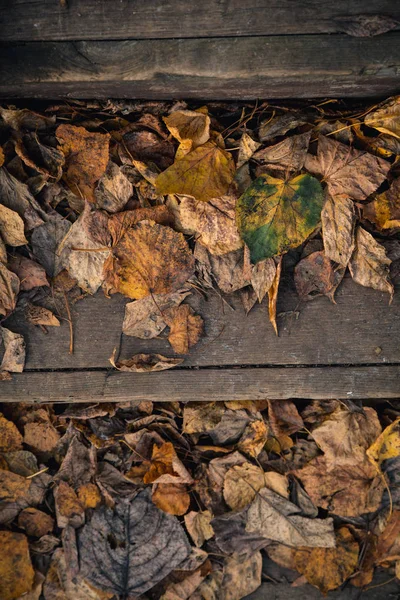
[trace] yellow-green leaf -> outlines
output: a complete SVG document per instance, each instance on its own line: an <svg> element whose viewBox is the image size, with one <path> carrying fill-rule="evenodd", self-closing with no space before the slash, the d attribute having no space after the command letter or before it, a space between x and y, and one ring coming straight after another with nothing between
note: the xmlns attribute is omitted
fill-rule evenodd
<svg viewBox="0 0 400 600"><path fill-rule="evenodd" d="M193 196L198 200L206 202L213 198L218 197L226 193L233 179L235 172L235 166L232 156L213 141L209 141L187 154L158 176L156 180L156 188L159 194L177 194Z"/></svg>
<svg viewBox="0 0 400 600"><path fill-rule="evenodd" d="M322 187L318 180L307 174L303 174L289 180L277 179L268 175L263 175L256 179L239 199L237 206L237 222L240 234L250 250L251 259L253 263L285 252L292 248L299 246L314 230L320 221L323 202L323 192Z"/></svg>

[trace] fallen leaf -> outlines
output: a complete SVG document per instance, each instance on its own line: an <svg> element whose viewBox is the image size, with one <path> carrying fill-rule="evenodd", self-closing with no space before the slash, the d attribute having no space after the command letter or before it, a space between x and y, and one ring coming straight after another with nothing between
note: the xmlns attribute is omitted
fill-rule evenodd
<svg viewBox="0 0 400 600"><path fill-rule="evenodd" d="M204 144L210 139L210 117L205 113L200 111L182 110L176 110L163 119L169 131L180 143L179 147L176 154L175 161L183 158L187 153Z"/></svg>
<svg viewBox="0 0 400 600"><path fill-rule="evenodd" d="M46 275L46 272L44 268L36 262L20 255L15 254L9 257L8 264L8 268L20 278L20 291L28 291L36 287L45 286L49 285Z"/></svg>
<svg viewBox="0 0 400 600"><path fill-rule="evenodd" d="M330 470L340 465L346 465L350 467L358 463L363 463L366 459L366 451L381 433L381 426L376 411L369 407L365 407L361 412L352 412L341 406L327 416L323 423L312 430L312 436L323 453Z"/></svg>
<svg viewBox="0 0 400 600"><path fill-rule="evenodd" d="M384 181L390 169L390 163L369 153L346 145L325 136L319 136L317 157L308 155L305 164L305 168L312 173L320 175L327 184L328 191L332 196L344 194L355 200L364 200L376 190Z"/></svg>
<svg viewBox="0 0 400 600"><path fill-rule="evenodd" d="M354 235L355 221L355 211L353 201L345 194L338 194L334 196L327 194L324 206L321 213L322 229L323 242L326 256L340 265L347 266L353 252L355 245Z"/></svg>
<svg viewBox="0 0 400 600"><path fill-rule="evenodd" d="M340 464L332 467L322 455L310 461L302 468L293 472L302 482L306 491L315 505L323 508L343 517L354 517L372 512L378 509L382 498L383 488L382 480L375 468L366 461L352 465Z"/></svg>
<svg viewBox="0 0 400 600"><path fill-rule="evenodd" d="M292 171L299 171L303 168L309 145L312 131L304 133L287 138L277 144L259 150L253 155L253 159L260 163L264 169L289 172Z"/></svg>
<svg viewBox="0 0 400 600"><path fill-rule="evenodd" d="M362 216L377 226L379 230L383 230L400 227L400 178L397 178L392 184L388 190L378 195L369 203L362 207Z"/></svg>
<svg viewBox="0 0 400 600"><path fill-rule="evenodd" d="M237 169L244 165L251 158L261 145L260 143L255 141L248 133L243 133L240 139L239 143L239 147L237 163Z"/></svg>
<svg viewBox="0 0 400 600"><path fill-rule="evenodd" d="M341 267L334 270L330 259L326 256L324 251L318 251L311 254L299 261L295 268L294 275L294 279L297 293L302 301L306 301L313 300L316 296L326 295L335 305L334 295L338 286L342 280L345 273L345 268Z"/></svg>
<svg viewBox="0 0 400 600"><path fill-rule="evenodd" d="M347 527L342 527L336 531L336 548L299 548L293 551L294 564L298 572L305 576L308 582L316 587L325 595L328 591L336 589L346 581L357 569L359 549L358 544Z"/></svg>
<svg viewBox="0 0 400 600"><path fill-rule="evenodd" d="M5 350L0 367L0 372L12 372L19 373L23 372L25 362L26 350L24 338L21 334L15 333L1 326L1 332Z"/></svg>
<svg viewBox="0 0 400 600"><path fill-rule="evenodd" d="M236 465L232 467L226 472L223 485L223 492L224 500L231 509L235 511L240 511L251 503L259 490L265 487L264 471L259 466L246 462L240 465Z"/></svg>
<svg viewBox="0 0 400 600"><path fill-rule="evenodd" d="M25 530L28 536L41 537L52 532L54 527L54 519L49 515L33 507L31 507L23 510L18 517L18 527Z"/></svg>
<svg viewBox="0 0 400 600"><path fill-rule="evenodd" d="M400 455L400 418L397 418L392 424L385 428L385 429L371 445L366 451L368 457L372 464L379 468L381 467L383 461L388 459L395 458Z"/></svg>
<svg viewBox="0 0 400 600"><path fill-rule="evenodd" d="M40 419L37 421L33 421L26 424L24 428L24 443L40 455L41 453L46 458L53 454L54 450L55 450L60 439L60 434L48 419Z"/></svg>
<svg viewBox="0 0 400 600"><path fill-rule="evenodd" d="M159 484L154 484L152 492L152 502L161 510L172 515L182 516L188 511L190 504L190 497L186 485L178 483L163 483Z"/></svg>
<svg viewBox="0 0 400 600"><path fill-rule="evenodd" d="M22 436L13 422L8 420L0 413L0 452L12 452L17 451L22 449Z"/></svg>
<svg viewBox="0 0 400 600"><path fill-rule="evenodd" d="M157 354L149 355L151 354L139 354L134 356L130 359L120 360L115 363L115 353L110 359L109 359L113 367L120 371L127 372L135 372L140 373L162 371L168 369L173 368L179 365L183 362L183 359L177 358L170 358Z"/></svg>
<svg viewBox="0 0 400 600"><path fill-rule="evenodd" d="M98 488L95 484L89 482L84 484L79 487L77 491L78 499L85 509L90 508L94 509L100 504L101 500L101 495Z"/></svg>
<svg viewBox="0 0 400 600"><path fill-rule="evenodd" d="M98 207L111 213L117 213L122 210L133 194L133 185L125 175L119 166L110 161L105 172L98 182L95 192L94 192L96 203Z"/></svg>
<svg viewBox="0 0 400 600"><path fill-rule="evenodd" d="M18 213L23 220L28 230L35 228L42 224L43 220L37 211L39 207L29 189L25 183L21 182L5 169L3 166L0 170L0 194L2 205Z"/></svg>
<svg viewBox="0 0 400 600"><path fill-rule="evenodd" d="M161 205L148 208L138 208L134 210L129 210L110 215L108 219L107 223L111 236L113 245L118 244L124 234L127 233L130 228L145 220L152 221L161 225L173 225L173 220L172 215L169 210L165 205Z"/></svg>
<svg viewBox="0 0 400 600"><path fill-rule="evenodd" d="M44 307L28 303L26 309L26 315L27 321L35 325L49 326L53 326L60 327L60 322L56 316L48 309Z"/></svg>
<svg viewBox="0 0 400 600"><path fill-rule="evenodd" d="M166 328L165 314L171 308L180 304L191 293L183 289L176 292L172 292L168 294L155 294L129 303L125 305L125 313L122 330L125 335L136 337L143 339L151 339L156 337Z"/></svg>
<svg viewBox="0 0 400 600"><path fill-rule="evenodd" d="M262 419L257 419L248 423L237 445L238 450L246 454L255 458L261 453L268 438L268 428Z"/></svg>
<svg viewBox="0 0 400 600"><path fill-rule="evenodd" d="M226 558L224 564L220 595L221 600L240 600L258 589L261 584L262 566L262 559L261 552L257 552L247 557L236 555Z"/></svg>
<svg viewBox="0 0 400 600"><path fill-rule="evenodd" d="M56 148L41 143L35 131L30 133L25 133L16 140L15 147L16 153L27 166L32 168L46 177L50 177L57 182L62 175L65 159L63 153Z"/></svg>
<svg viewBox="0 0 400 600"><path fill-rule="evenodd" d="M260 490L254 499L248 510L247 516L246 531L250 533L256 532L266 538L294 547L302 546L317 547L335 547L335 541L333 530L333 522L331 518L323 519L310 519L299 515L300 509L288 500L265 487Z"/></svg>
<svg viewBox="0 0 400 600"><path fill-rule="evenodd" d="M66 248L61 254L58 254L58 248L70 229L71 225L67 220L59 217L50 216L48 221L34 230L31 237L31 242L34 256L44 268L47 274L51 277L58 275L63 269L63 263L68 251Z"/></svg>
<svg viewBox="0 0 400 600"><path fill-rule="evenodd" d="M32 588L30 592L26 593L19 597L18 600L40 600L42 597L42 590L45 577L40 571L35 571L35 574Z"/></svg>
<svg viewBox="0 0 400 600"><path fill-rule="evenodd" d="M34 580L34 572L29 553L28 541L25 535L8 531L0 531L0 595L3 600L14 600L31 590Z"/></svg>
<svg viewBox="0 0 400 600"><path fill-rule="evenodd" d="M152 503L149 491L145 490L138 493L131 502L123 502L116 505L114 510L101 506L94 510L91 521L78 533L78 544L81 570L80 575L96 587L118 595L131 596L143 594L166 576L190 555L190 546L185 534L176 518L161 511ZM93 566L100 557L103 566L102 570L94 570Z"/></svg>
<svg viewBox="0 0 400 600"><path fill-rule="evenodd" d="M244 245L238 231L235 219L236 196L232 195L227 195L217 198L213 198L207 203L202 202L191 197L183 197L180 202L179 209L179 213L180 223L183 229L188 233L196 235L198 241L207 248L210 253L214 255L222 255L240 248Z"/></svg>
<svg viewBox="0 0 400 600"><path fill-rule="evenodd" d="M400 127L399 123L400 109L400 96L395 96L382 104L376 111L370 112L366 115L364 121L366 125L384 133L388 134L397 138L400 138Z"/></svg>
<svg viewBox="0 0 400 600"><path fill-rule="evenodd" d="M73 529L81 527L85 521L85 515L84 508L73 489L64 481L60 481L56 488L54 489L55 511L56 509L57 527L64 528L70 525Z"/></svg>
<svg viewBox="0 0 400 600"><path fill-rule="evenodd" d="M142 221L127 231L113 248L113 254L104 266L107 284L112 289L120 292L133 299L140 299L152 294L163 294L179 290L194 272L194 258L182 234L174 231L170 228L155 223L151 221Z"/></svg>
<svg viewBox="0 0 400 600"><path fill-rule="evenodd" d="M278 336L278 329L276 319L276 314L278 294L279 287L281 274L282 264L282 257L276 265L276 271L274 279L272 284L268 291L269 311L269 319L274 329L276 335Z"/></svg>
<svg viewBox="0 0 400 600"><path fill-rule="evenodd" d="M391 262L387 257L384 247L377 242L366 230L359 226L356 231L356 246L349 264L349 268L351 275L355 282L361 285L389 293L391 302L394 292L393 284L390 281L390 276L389 267Z"/></svg>
<svg viewBox="0 0 400 600"><path fill-rule="evenodd" d="M156 189L161 194L178 194L192 196L199 201L207 202L211 199L225 195L233 179L236 170L231 154L212 141L208 141L187 154L158 176L156 182Z"/></svg>
<svg viewBox="0 0 400 600"><path fill-rule="evenodd" d="M194 543L197 547L201 547L205 542L214 536L214 531L211 522L213 516L210 510L206 510L198 512L192 511L184 515L184 519L185 525L188 532Z"/></svg>
<svg viewBox="0 0 400 600"><path fill-rule="evenodd" d="M20 290L20 283L19 278L2 263L0 261L0 315L8 316L15 308L18 294Z"/></svg>
<svg viewBox="0 0 400 600"><path fill-rule="evenodd" d="M195 314L192 308L189 305L185 304L180 306L170 308L163 314L170 329L168 340L175 352L179 354L187 354L190 348L198 342L203 333L204 324L201 316Z"/></svg>
<svg viewBox="0 0 400 600"><path fill-rule="evenodd" d="M61 145L60 147L65 157L66 163L63 178L74 194L93 203L95 200L95 188L96 184L106 171L109 155L109 142L110 138L109 134L105 134L87 131L85 128L66 124L57 126L56 135Z"/></svg>
<svg viewBox="0 0 400 600"><path fill-rule="evenodd" d="M35 456L31 452L23 450L12 450L4 452L3 457L7 464L8 470L12 471L12 472L22 476L27 477L34 474L39 470L37 460ZM7 436L5 439L7 440Z"/></svg>
<svg viewBox="0 0 400 600"><path fill-rule="evenodd" d="M120 156L123 161L123 154L127 155L128 160L136 166L139 161L143 164L151 163L161 170L165 169L173 163L175 151L175 146L170 139L164 139L164 131L162 137L160 134L160 128L148 130L149 129L138 128L137 123L130 123L126 129L122 137L122 146L120 149Z"/></svg>
<svg viewBox="0 0 400 600"><path fill-rule="evenodd" d="M0 204L0 233L5 244L16 247L27 244L28 242L24 234L24 222L18 213Z"/></svg>
<svg viewBox="0 0 400 600"><path fill-rule="evenodd" d="M179 459L171 442L166 442L161 446L153 446L151 461L149 468L143 479L144 483L168 484L172 484L181 483L179 484L193 483L193 479L182 463Z"/></svg>
<svg viewBox="0 0 400 600"><path fill-rule="evenodd" d="M306 123L304 116L298 112L289 112L289 111L280 116L268 119L262 122L259 129L259 138L261 142L268 141L274 138L285 134L289 131L297 127Z"/></svg>
<svg viewBox="0 0 400 600"><path fill-rule="evenodd" d="M252 287L256 295L258 302L261 303L264 297L270 290L273 286L276 278L277 268L274 259L266 259L258 262L256 265L252 266L251 273L251 279L250 279Z"/></svg>
<svg viewBox="0 0 400 600"><path fill-rule="evenodd" d="M213 255L203 246L198 241L195 246L194 255L198 264L200 272L208 286L212 288L214 281L221 291L227 294L231 293L249 285L250 281L247 279L244 267L244 255L243 248L220 256Z"/></svg>
<svg viewBox="0 0 400 600"><path fill-rule="evenodd" d="M358 15L349 15L339 16L335 18L335 21L340 28L340 31L355 37L373 37L388 32L393 29L398 27L398 21L386 15L372 14L360 14Z"/></svg>
<svg viewBox="0 0 400 600"><path fill-rule="evenodd" d="M315 229L320 221L323 202L323 194L321 184L310 175L304 174L288 180L277 179L268 175L263 175L256 179L239 199L237 205L237 220L239 231L243 240L249 248L252 262L256 263L261 260L283 253L292 248L299 246Z"/></svg>
<svg viewBox="0 0 400 600"><path fill-rule="evenodd" d="M269 424L274 435L279 438L279 437L292 434L303 429L304 427L304 423L294 403L290 400L282 401L274 401L268 400L268 410Z"/></svg>

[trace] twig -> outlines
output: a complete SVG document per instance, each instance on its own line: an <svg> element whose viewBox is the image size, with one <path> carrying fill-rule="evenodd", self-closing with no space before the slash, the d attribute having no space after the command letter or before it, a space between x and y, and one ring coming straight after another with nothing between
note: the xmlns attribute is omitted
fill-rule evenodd
<svg viewBox="0 0 400 600"><path fill-rule="evenodd" d="M65 306L67 311L69 327L70 331L70 338L69 353L73 355L74 347L74 336L72 319L69 305L67 296L65 290L63 290L63 293L65 302Z"/></svg>

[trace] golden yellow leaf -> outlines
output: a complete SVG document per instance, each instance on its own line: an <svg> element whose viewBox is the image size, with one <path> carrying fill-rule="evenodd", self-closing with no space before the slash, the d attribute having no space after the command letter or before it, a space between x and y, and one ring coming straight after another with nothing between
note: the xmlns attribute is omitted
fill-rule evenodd
<svg viewBox="0 0 400 600"><path fill-rule="evenodd" d="M0 452L7 452L14 451L22 449L22 436L13 422L8 420L0 413Z"/></svg>
<svg viewBox="0 0 400 600"><path fill-rule="evenodd" d="M187 354L190 348L198 342L203 332L204 323L202 317L195 314L192 308L189 305L185 304L180 306L171 308L164 313L165 321L170 328L168 340L175 352L179 354Z"/></svg>
<svg viewBox="0 0 400 600"><path fill-rule="evenodd" d="M400 138L400 96L396 96L383 103L377 110L369 113L365 118L365 123L366 125L384 133Z"/></svg>
<svg viewBox="0 0 400 600"><path fill-rule="evenodd" d="M8 531L0 531L0 598L3 600L14 600L23 594L29 592L32 587L34 579L34 572L29 553L28 541L25 535Z"/></svg>
<svg viewBox="0 0 400 600"><path fill-rule="evenodd" d="M95 508L101 501L101 496L100 492L98 488L95 484L91 483L87 483L80 486L77 491L78 498L84 508Z"/></svg>
<svg viewBox="0 0 400 600"><path fill-rule="evenodd" d="M235 511L241 510L251 503L259 490L265 487L264 471L259 466L246 462L241 465L237 465L230 468L225 475L223 487L223 494L225 501L230 508Z"/></svg>
<svg viewBox="0 0 400 600"><path fill-rule="evenodd" d="M155 484L152 491L152 501L159 509L170 514L179 516L183 515L188 511L190 504L190 496L187 491L186 485L178 483L164 483L159 484Z"/></svg>
<svg viewBox="0 0 400 600"><path fill-rule="evenodd" d="M389 293L391 302L393 297L394 291L393 285L390 280L389 267L392 261L387 258L385 248L374 239L371 234L359 226L356 232L356 246L349 264L349 269L353 280L361 285Z"/></svg>
<svg viewBox="0 0 400 600"><path fill-rule="evenodd" d="M387 459L394 458L400 455L400 418L398 418L383 431L372 445L366 451L368 457L374 465L380 467L383 461Z"/></svg>
<svg viewBox="0 0 400 600"><path fill-rule="evenodd" d="M246 427L237 445L238 450L255 458L259 455L263 448L268 437L268 428L263 420L258 419L250 422Z"/></svg>
<svg viewBox="0 0 400 600"><path fill-rule="evenodd" d="M107 167L109 156L109 142L110 138L109 134L105 134L87 131L85 128L67 124L63 124L58 127L56 131L56 135L61 145L61 150L66 158L66 168L64 172L64 180L74 194L79 197L87 200L90 202L95 202L94 190L97 182L105 172Z"/></svg>
<svg viewBox="0 0 400 600"><path fill-rule="evenodd" d="M205 112L186 110L179 110L172 112L169 116L162 118L171 134L181 143L175 156L175 160L179 160L189 152L208 141L210 137L210 117Z"/></svg>
<svg viewBox="0 0 400 600"><path fill-rule="evenodd" d="M231 155L213 141L208 141L187 154L158 176L156 182L156 189L161 194L179 194L192 196L200 201L208 202L211 198L216 198L225 194L233 180L235 169L234 161Z"/></svg>
<svg viewBox="0 0 400 600"><path fill-rule="evenodd" d="M358 560L359 547L348 528L342 527L336 533L336 548L308 548L304 547L293 550L294 563L297 570L306 578L308 582L316 587L324 594L339 587L342 583L356 571Z"/></svg>
<svg viewBox="0 0 400 600"><path fill-rule="evenodd" d="M378 195L369 203L363 206L363 217L373 223L381 230L391 229L400 227L400 178L397 178L392 184L388 190Z"/></svg>
<svg viewBox="0 0 400 600"><path fill-rule="evenodd" d="M194 258L182 234L175 231L168 227L157 224L153 221L142 221L128 229L121 237L112 250L112 255L106 262L104 266L108 289L119 292L133 299L140 299L152 294L160 294L178 291L194 272Z"/></svg>

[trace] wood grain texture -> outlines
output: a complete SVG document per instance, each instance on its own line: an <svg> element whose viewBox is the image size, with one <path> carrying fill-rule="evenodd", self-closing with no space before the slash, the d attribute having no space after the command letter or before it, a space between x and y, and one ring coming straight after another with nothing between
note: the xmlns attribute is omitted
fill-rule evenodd
<svg viewBox="0 0 400 600"><path fill-rule="evenodd" d="M399 91L400 58L400 32L394 32L375 38L351 38L345 35L284 36L125 41L36 42L3 46L0 53L0 98L60 98L64 97L93 98L119 97L124 98L169 99L174 98L231 99L323 97L327 96L352 97L390 95Z"/></svg>
<svg viewBox="0 0 400 600"><path fill-rule="evenodd" d="M112 39L181 38L262 35L335 33L343 31L341 18L355 16L360 14L383 15L400 20L400 5L393 0L353 0L349 2L345 0L309 0L305 2L289 0L204 0L198 4L180 0L119 0L115 3L108 0L69 0L63 4L58 0L4 0L0 5L0 39L4 41L26 41Z"/></svg>
<svg viewBox="0 0 400 600"><path fill-rule="evenodd" d="M339 288L336 298L337 306L330 303L327 298L318 298L300 305L298 296L290 287L290 282L283 283L279 290L278 313L285 313L278 320L280 336L276 337L268 318L268 305L266 301L254 307L247 317L236 295L226 297L234 311L213 292L206 300L196 292L187 300L205 320L205 335L184 360L184 367L208 367L244 365L325 365L400 364L400 345L398 339L400 328L400 294L396 294L392 306L388 305L388 294L361 287L347 277ZM120 358L127 358L139 352L158 353L176 357L166 338L146 340L121 335L124 307L129 300L118 294L108 299L100 291L96 296L84 298L72 306L75 346L74 354L69 354L69 327L64 319L60 328L49 328L46 336L40 328L27 323L22 314L18 313L4 323L7 327L24 335L27 345L26 369L93 369L110 367L109 359L114 347L121 347ZM298 318L289 311L300 310Z"/></svg>
<svg viewBox="0 0 400 600"><path fill-rule="evenodd" d="M317 368L274 368L174 370L150 374L131 374L112 371L58 372L25 373L14 376L12 381L0 382L0 402L16 401L33 402L102 402L139 400L166 401L205 401L306 398L311 399L352 399L395 398L400 396L400 370L400 366Z"/></svg>

